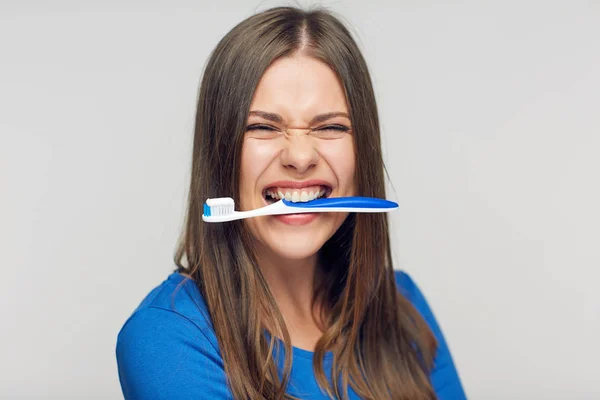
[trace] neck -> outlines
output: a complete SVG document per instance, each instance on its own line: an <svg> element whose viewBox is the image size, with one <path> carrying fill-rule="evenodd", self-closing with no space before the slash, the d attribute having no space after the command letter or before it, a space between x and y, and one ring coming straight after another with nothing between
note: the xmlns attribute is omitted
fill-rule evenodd
<svg viewBox="0 0 600 400"><path fill-rule="evenodd" d="M309 350L313 350L317 340L321 335L319 316L319 306L317 303L313 308L313 301L314 289L317 277L317 254L305 259L297 260L285 259L272 254L267 257L265 253L259 253L258 261L264 276L282 314L294 346Z"/></svg>
<svg viewBox="0 0 600 400"><path fill-rule="evenodd" d="M312 316L311 306L314 292L317 266L317 256L315 255L309 258L300 260L290 260L272 256L267 258L262 256L259 260L259 264L271 291L276 300L281 311L284 315L295 316L302 316L307 317Z"/></svg>

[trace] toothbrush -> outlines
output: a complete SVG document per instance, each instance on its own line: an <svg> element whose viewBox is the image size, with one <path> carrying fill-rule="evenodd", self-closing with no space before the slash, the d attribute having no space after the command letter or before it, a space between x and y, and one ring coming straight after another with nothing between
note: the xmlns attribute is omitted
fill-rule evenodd
<svg viewBox="0 0 600 400"><path fill-rule="evenodd" d="M247 211L234 211L234 200L230 197L208 199L204 205L204 210L202 218L205 222L224 222L260 216L302 213L327 212L347 212L376 213L393 211L398 208L398 204L394 202L382 199L366 197L345 197L323 198L305 202L293 202L283 199L261 208Z"/></svg>

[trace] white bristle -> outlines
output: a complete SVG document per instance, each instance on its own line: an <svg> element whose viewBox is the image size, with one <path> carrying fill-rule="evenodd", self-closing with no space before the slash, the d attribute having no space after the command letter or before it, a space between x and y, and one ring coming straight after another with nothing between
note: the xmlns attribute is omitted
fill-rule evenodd
<svg viewBox="0 0 600 400"><path fill-rule="evenodd" d="M233 213L235 208L234 201L231 197L225 197L223 198L217 198L207 199L206 203L210 208L211 216L224 216Z"/></svg>

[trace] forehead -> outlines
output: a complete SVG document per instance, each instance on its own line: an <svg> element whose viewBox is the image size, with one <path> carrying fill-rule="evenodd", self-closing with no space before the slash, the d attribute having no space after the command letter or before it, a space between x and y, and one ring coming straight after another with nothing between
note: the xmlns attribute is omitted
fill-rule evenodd
<svg viewBox="0 0 600 400"><path fill-rule="evenodd" d="M266 71L259 82L252 101L251 110L258 110L276 113L280 114L287 122L307 122L317 114L328 112L348 112L344 91L340 81L332 69L322 62L306 55L295 55L279 59L272 64Z"/></svg>

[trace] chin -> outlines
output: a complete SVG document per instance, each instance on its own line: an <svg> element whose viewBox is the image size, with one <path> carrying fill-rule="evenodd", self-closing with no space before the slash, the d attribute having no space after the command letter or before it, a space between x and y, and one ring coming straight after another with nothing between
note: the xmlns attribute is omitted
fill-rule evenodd
<svg viewBox="0 0 600 400"><path fill-rule="evenodd" d="M313 256L320 250L321 246L311 246L307 244L282 244L278 243L273 246L270 246L272 251L277 254L279 258L292 261L299 261L307 259Z"/></svg>
<svg viewBox="0 0 600 400"><path fill-rule="evenodd" d="M272 232L264 237L262 241L264 246L269 249L278 258L286 260L292 260L297 261L307 259L315 255L327 241L328 237L324 232L316 232L313 230L289 230L285 232Z"/></svg>

